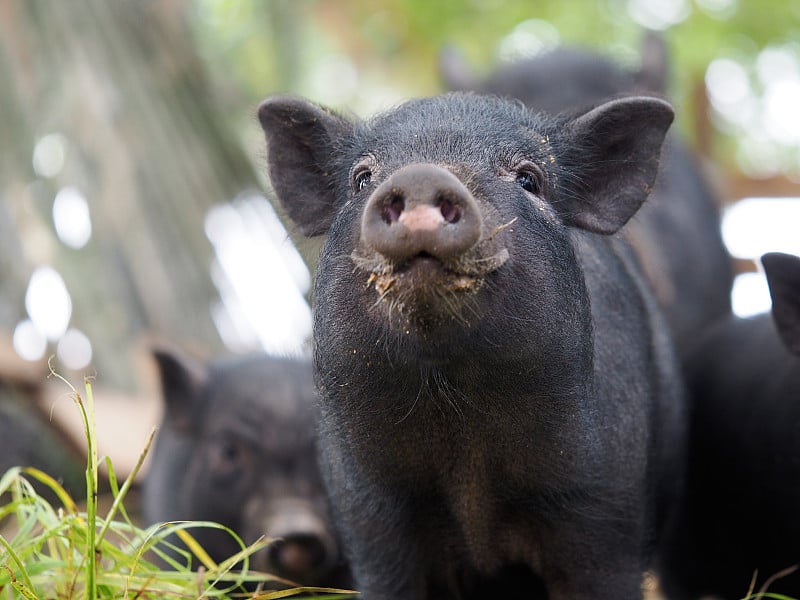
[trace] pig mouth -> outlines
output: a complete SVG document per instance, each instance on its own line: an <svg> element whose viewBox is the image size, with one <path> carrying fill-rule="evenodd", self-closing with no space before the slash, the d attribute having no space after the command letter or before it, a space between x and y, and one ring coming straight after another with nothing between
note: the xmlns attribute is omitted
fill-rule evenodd
<svg viewBox="0 0 800 600"><path fill-rule="evenodd" d="M388 313L391 322L400 315L400 326L405 327L415 323L428 327L438 322L455 320L466 326L476 314L475 306L469 301L485 284L486 276L501 267L509 258L509 250L502 248L488 254L479 250L453 260L442 260L427 252L422 252L400 263L393 263L378 253L361 253L354 251L351 255L357 270L366 274L365 289L373 288L377 295L372 306Z"/></svg>
<svg viewBox="0 0 800 600"><path fill-rule="evenodd" d="M382 296L390 292L395 286L425 289L436 289L441 292L469 292L476 291L483 285L483 275L493 269L482 272L473 269L467 270L459 269L457 265L447 265L430 254L423 252L398 265L387 264L380 268L371 270L368 277L367 286L373 286L378 293Z"/></svg>

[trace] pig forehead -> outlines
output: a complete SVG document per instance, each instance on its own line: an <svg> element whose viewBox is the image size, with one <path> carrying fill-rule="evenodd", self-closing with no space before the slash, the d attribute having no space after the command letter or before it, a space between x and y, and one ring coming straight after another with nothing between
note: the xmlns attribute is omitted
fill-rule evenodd
<svg viewBox="0 0 800 600"><path fill-rule="evenodd" d="M312 417L315 399L313 387L299 385L291 381L271 380L259 387L243 389L239 388L219 387L210 397L209 418L212 420L223 414L235 415L243 422L268 419L286 422L307 420Z"/></svg>
<svg viewBox="0 0 800 600"><path fill-rule="evenodd" d="M378 141L363 146L356 159L360 159L365 156L372 156L385 168L395 168L407 164L427 162L446 166L450 165L471 166L477 169L491 165L512 163L523 157L535 158L541 150L527 140L495 142L488 145L484 142L456 137L449 137L446 144L438 137L430 138L419 136L413 140L402 143L382 144Z"/></svg>
<svg viewBox="0 0 800 600"><path fill-rule="evenodd" d="M314 421L311 413L297 412L287 413L275 410L275 406L257 400L250 402L240 402L230 410L218 412L214 418L208 419L206 433L212 437L221 434L232 435L264 445L272 444L277 440L282 440L295 446L302 443L312 443L314 435Z"/></svg>
<svg viewBox="0 0 800 600"><path fill-rule="evenodd" d="M218 426L226 428L239 427L243 429L258 428L266 424L284 424L309 423L313 418L313 407L316 401L314 389L309 377L309 381L299 380L288 375L281 377L270 374L251 374L250 377L228 377L218 381L207 390L206 427L212 429Z"/></svg>
<svg viewBox="0 0 800 600"><path fill-rule="evenodd" d="M431 162L439 164L471 164L479 167L494 163L507 164L525 157L535 160L540 154L545 155L550 153L549 136L527 129L520 128L515 131L508 131L501 135L494 134L490 136L477 131L467 131L435 125L413 133L406 132L406 137L394 136L392 131L381 131L379 135L366 137L359 141L353 149L354 153L350 156L351 162L355 162L366 156L372 156L384 165L399 165L420 162Z"/></svg>
<svg viewBox="0 0 800 600"><path fill-rule="evenodd" d="M415 149L428 152L458 154L462 153L485 154L498 147L526 145L545 134L550 120L547 116L533 114L520 105L495 98L469 95L449 95L410 102L365 124L360 136L362 142L390 151Z"/></svg>

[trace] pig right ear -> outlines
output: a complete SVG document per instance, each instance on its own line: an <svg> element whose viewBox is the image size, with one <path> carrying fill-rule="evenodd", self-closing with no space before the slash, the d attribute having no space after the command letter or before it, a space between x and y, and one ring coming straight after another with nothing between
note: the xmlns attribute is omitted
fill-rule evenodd
<svg viewBox="0 0 800 600"><path fill-rule="evenodd" d="M560 178L558 199L554 206L568 224L601 234L612 234L624 225L636 212L646 199L656 179L662 145L675 113L666 101L652 97L628 97L607 102L566 123L559 160L564 173Z"/></svg>
<svg viewBox="0 0 800 600"><path fill-rule="evenodd" d="M258 116L266 137L268 149L268 170L271 183L284 209L303 234L309 237L326 233L336 213L336 200L333 189L333 174L329 166L334 146L338 139L352 132L352 124L345 119L321 107L300 98L284 96L278 96L266 99L258 108Z"/></svg>
<svg viewBox="0 0 800 600"><path fill-rule="evenodd" d="M770 253L763 256L761 260L766 275L772 298L772 316L782 340L792 353L800 356L800 257L781 253Z"/></svg>
<svg viewBox="0 0 800 600"><path fill-rule="evenodd" d="M159 372L162 394L165 406L165 416L176 430L183 432L188 432L194 429L194 419L198 411L202 391L208 380L208 372L205 365L189 357L167 349L155 348L153 353Z"/></svg>

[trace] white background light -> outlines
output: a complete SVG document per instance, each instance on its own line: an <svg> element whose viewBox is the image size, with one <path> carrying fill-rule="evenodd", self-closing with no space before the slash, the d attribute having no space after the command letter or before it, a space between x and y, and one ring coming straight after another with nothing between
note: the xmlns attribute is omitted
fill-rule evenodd
<svg viewBox="0 0 800 600"><path fill-rule="evenodd" d="M14 331L12 340L13 346L17 354L25 360L36 361L43 358L47 348L47 340L44 334L40 332L31 320L27 319L19 322Z"/></svg>
<svg viewBox="0 0 800 600"><path fill-rule="evenodd" d="M209 210L205 222L206 233L215 250L216 262L212 269L212 277L219 292L222 305L212 306L212 315L223 339L231 349L241 350L256 339L262 350L276 354L305 354L311 333L311 311L304 297L310 286L310 274L268 201L259 195L251 194L240 197L231 204L218 205Z"/></svg>
<svg viewBox="0 0 800 600"><path fill-rule="evenodd" d="M662 30L679 23L688 17L691 11L691 7L688 0L628 0L628 12L631 18L641 25L649 29Z"/></svg>
<svg viewBox="0 0 800 600"><path fill-rule="evenodd" d="M755 259L768 252L783 252L800 256L800 198L747 198L736 203L727 209L723 215L722 228L723 239L730 253L737 257Z"/></svg>
<svg viewBox="0 0 800 600"><path fill-rule="evenodd" d="M25 298L25 304L28 314L37 329L45 335L48 340L57 341L65 332L69 323L72 308L71 299L64 282L60 275L52 267L40 267L33 272L28 287Z"/></svg>
<svg viewBox="0 0 800 600"><path fill-rule="evenodd" d="M538 19L529 19L516 26L511 33L504 37L499 43L497 52L500 60L509 61L532 57L558 44L560 37L558 30L549 22Z"/></svg>
<svg viewBox="0 0 800 600"><path fill-rule="evenodd" d="M58 342L57 349L57 355L62 364L69 369L75 370L79 370L84 368L90 364L92 357L92 347L89 339L84 333L74 328L69 328Z"/></svg>
<svg viewBox="0 0 800 600"><path fill-rule="evenodd" d="M736 257L758 261L763 254L770 252L783 252L800 256L800 198L747 198L734 204L724 212L722 223L722 233L725 244L731 254ZM731 297L733 310L736 315L744 317L770 310L771 300L766 279L762 273L750 273L739 274L735 279Z"/></svg>
<svg viewBox="0 0 800 600"><path fill-rule="evenodd" d="M60 173L63 168L65 162L66 148L66 140L64 136L57 133L44 136L38 141L34 147L32 162L35 171L40 177L50 178L54 177Z"/></svg>
<svg viewBox="0 0 800 600"><path fill-rule="evenodd" d="M731 297L732 307L734 314L740 317L747 317L771 310L771 298L765 276L761 273L750 272L741 274L736 277L734 281Z"/></svg>
<svg viewBox="0 0 800 600"><path fill-rule="evenodd" d="M89 241L92 231L91 221L88 204L84 196L76 187L65 187L58 191L53 204L53 220L57 235L64 244L76 249L82 248Z"/></svg>

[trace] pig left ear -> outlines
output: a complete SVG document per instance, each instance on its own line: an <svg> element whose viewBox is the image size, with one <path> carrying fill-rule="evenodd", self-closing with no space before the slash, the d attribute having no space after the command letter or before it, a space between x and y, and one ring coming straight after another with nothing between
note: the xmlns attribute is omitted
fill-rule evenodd
<svg viewBox="0 0 800 600"><path fill-rule="evenodd" d="M784 343L792 353L800 356L800 257L781 253L770 253L763 256L761 260L766 275L772 298L772 315L777 329Z"/></svg>
<svg viewBox="0 0 800 600"><path fill-rule="evenodd" d="M161 347L157 347L152 350L158 370L165 409L165 416L176 430L186 433L190 432L194 429L203 390L207 383L208 377L208 371L206 365L197 360L172 349Z"/></svg>
<svg viewBox="0 0 800 600"><path fill-rule="evenodd" d="M342 137L350 133L353 127L349 121L329 110L303 99L289 96L275 96L264 101L259 107L258 116L266 137L268 148L268 167L270 179L279 200L291 219L305 236L324 235L333 220L337 210L334 188L334 175L329 166L335 147Z"/></svg>
<svg viewBox="0 0 800 600"><path fill-rule="evenodd" d="M568 224L601 234L612 234L620 228L636 213L647 197L656 179L661 149L666 133L674 118L674 113L669 103L660 99L649 97L630 97L610 101L595 108L567 123L565 145L559 160L562 172L556 208Z"/></svg>

